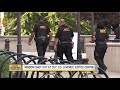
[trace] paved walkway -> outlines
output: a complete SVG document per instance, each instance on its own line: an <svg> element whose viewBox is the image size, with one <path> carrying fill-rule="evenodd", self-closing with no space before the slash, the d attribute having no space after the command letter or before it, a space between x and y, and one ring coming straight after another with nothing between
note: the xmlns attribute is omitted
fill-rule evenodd
<svg viewBox="0 0 120 90"><path fill-rule="evenodd" d="M110 79L111 78L120 78L120 73L114 72L106 72Z"/></svg>
<svg viewBox="0 0 120 90"><path fill-rule="evenodd" d="M109 78L120 78L120 71L119 73L117 72L107 72L109 71L105 72L108 74ZM50 58L48 57L54 56L54 52L46 52L45 57ZM33 55L37 55L37 52L24 52L22 53Z"/></svg>

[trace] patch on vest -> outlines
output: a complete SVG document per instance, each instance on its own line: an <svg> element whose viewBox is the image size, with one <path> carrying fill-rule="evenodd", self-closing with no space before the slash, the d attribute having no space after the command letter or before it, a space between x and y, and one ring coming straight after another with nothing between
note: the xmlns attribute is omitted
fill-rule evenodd
<svg viewBox="0 0 120 90"><path fill-rule="evenodd" d="M106 33L106 30L105 29L101 29L100 32L101 33Z"/></svg>
<svg viewBox="0 0 120 90"><path fill-rule="evenodd" d="M47 28L45 26L41 26L39 27L41 30L45 30Z"/></svg>
<svg viewBox="0 0 120 90"><path fill-rule="evenodd" d="M64 28L63 32L64 31L70 31L70 29L68 28Z"/></svg>

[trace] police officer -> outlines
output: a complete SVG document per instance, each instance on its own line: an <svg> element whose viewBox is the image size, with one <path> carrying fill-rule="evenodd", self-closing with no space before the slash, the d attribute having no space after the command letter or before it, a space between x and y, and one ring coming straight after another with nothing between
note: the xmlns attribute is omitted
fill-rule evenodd
<svg viewBox="0 0 120 90"><path fill-rule="evenodd" d="M106 52L107 48L107 44L106 43L109 37L109 36L104 26L104 23L103 22L99 22L97 25L97 27L94 33L93 32L92 40L95 41L96 46L95 47L94 53L94 57L100 68L102 68L105 72L107 68L105 64L104 63L104 59L103 61L104 57L104 56ZM102 74L102 72L99 72L99 74Z"/></svg>
<svg viewBox="0 0 120 90"><path fill-rule="evenodd" d="M55 50L58 49L59 50L58 55L60 58L60 60L63 60L63 55L64 53L67 59L68 60L72 62L74 62L72 55L72 39L74 35L73 32L73 30L66 25L64 19L61 19L60 22L61 23L60 27L59 27L55 37L55 41L54 48ZM59 48L57 48L57 47L58 41L59 43Z"/></svg>
<svg viewBox="0 0 120 90"><path fill-rule="evenodd" d="M58 39L57 46L57 50L56 51L57 57L61 57L60 56L63 58L62 56L64 55L61 55L62 51L60 47L60 41ZM64 19L60 19L59 23L59 27L58 30L64 28L65 23L66 24ZM56 35L55 38L56 40Z"/></svg>
<svg viewBox="0 0 120 90"><path fill-rule="evenodd" d="M35 26L34 24L33 30L30 37L29 38L28 45L31 45L31 42L33 38L34 38L34 39L36 43L36 47L38 54L38 56L43 56L44 57L46 50L47 47L49 43L52 38L52 34L49 27L44 24L43 22L44 20L42 16L39 16L38 21L38 22Z"/></svg>

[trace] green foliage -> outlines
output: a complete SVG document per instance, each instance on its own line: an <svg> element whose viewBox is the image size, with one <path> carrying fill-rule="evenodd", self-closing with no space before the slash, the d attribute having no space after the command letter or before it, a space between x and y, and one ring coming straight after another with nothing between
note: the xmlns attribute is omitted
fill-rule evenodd
<svg viewBox="0 0 120 90"><path fill-rule="evenodd" d="M56 32L57 31L59 18L58 17L57 12L49 12L47 18L46 16L47 21L44 23L48 23L48 26L50 26L52 33L55 34Z"/></svg>
<svg viewBox="0 0 120 90"><path fill-rule="evenodd" d="M57 32L59 21L60 18L64 18L69 26L75 30L76 32L76 14L72 12L22 12L21 15L21 34L24 35L28 35L30 34L32 30L32 26L35 25L35 24L37 21L38 16L43 15L41 16L45 17L45 24L49 26L53 34L53 35ZM17 35L17 18L15 12L5 12L5 17L7 17L7 24L5 26L6 30L5 34L8 35Z"/></svg>
<svg viewBox="0 0 120 90"><path fill-rule="evenodd" d="M82 20L81 23L81 34L83 34L90 35L91 33L91 28L92 30L91 26L91 22L88 20L84 21L86 20Z"/></svg>
<svg viewBox="0 0 120 90"><path fill-rule="evenodd" d="M76 13L74 12L21 12L21 34L24 35L28 35L30 34L32 30L32 26L36 24L38 16L43 15L41 16L45 17L45 24L49 26L53 34L55 34L57 32L59 21L60 18L64 18L66 22L69 27L73 28L74 31L77 31L77 22L76 18L77 20ZM117 20L117 18L119 14L115 13L95 13L95 24L100 21L104 21L106 23L106 27L110 33L110 26L113 24L114 25L120 21L118 18ZM7 22L5 26L6 31L5 34L6 35L17 35L17 20L16 13L14 12L5 12L5 16L7 20ZM81 34L91 34L91 13L86 13L82 12L81 15Z"/></svg>
<svg viewBox="0 0 120 90"><path fill-rule="evenodd" d="M5 27L6 31L5 34L8 35L15 35L16 33L17 24L16 19L17 21L16 14L12 12L8 12L10 13L5 13L5 16L7 21Z"/></svg>
<svg viewBox="0 0 120 90"><path fill-rule="evenodd" d="M7 61L4 65L2 69L2 77L6 77L4 78L8 77L9 73L9 67L10 61ZM7 57L9 56L7 55L3 55L1 56L0 57L0 66L1 66L3 62L6 58Z"/></svg>
<svg viewBox="0 0 120 90"><path fill-rule="evenodd" d="M68 26L70 27L75 31L77 31L77 23L75 22L77 22L76 18L77 20L76 14L72 12L64 12L66 13L61 13L63 18L64 18Z"/></svg>

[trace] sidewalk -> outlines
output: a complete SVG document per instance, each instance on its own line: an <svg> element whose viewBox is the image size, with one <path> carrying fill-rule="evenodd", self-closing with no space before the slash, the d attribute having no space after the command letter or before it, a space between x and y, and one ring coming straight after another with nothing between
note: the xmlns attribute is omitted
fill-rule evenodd
<svg viewBox="0 0 120 90"><path fill-rule="evenodd" d="M46 52L45 55L46 58L51 58L49 57L54 56L54 52ZM37 57L37 52L23 52L23 53L31 55L36 55Z"/></svg>
<svg viewBox="0 0 120 90"><path fill-rule="evenodd" d="M106 72L110 79L111 78L120 78L120 73L114 72Z"/></svg>
<svg viewBox="0 0 120 90"><path fill-rule="evenodd" d="M106 73L108 74L109 78L120 78L120 73L115 72L111 72L107 71ZM47 58L51 58L49 57L54 56L54 52L46 52L45 57ZM37 52L23 52L23 53L31 55L36 55L37 57Z"/></svg>

